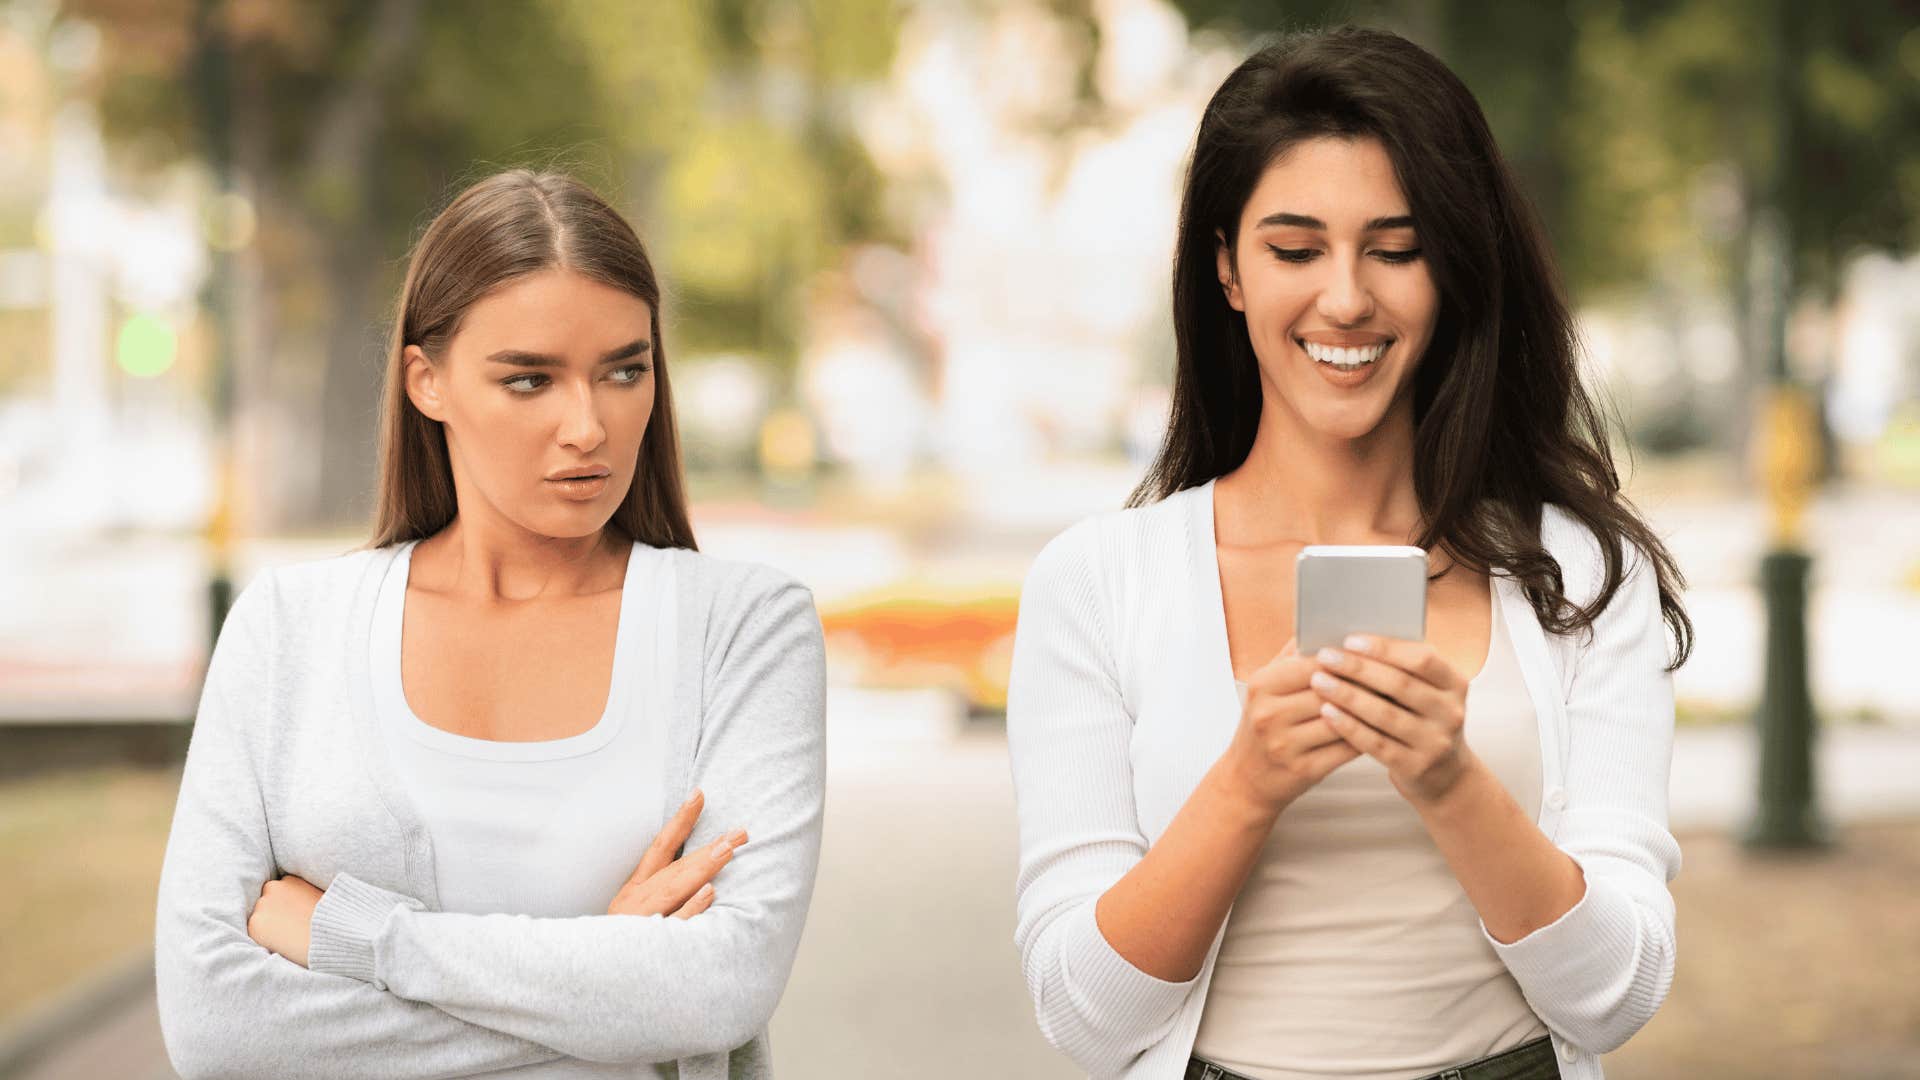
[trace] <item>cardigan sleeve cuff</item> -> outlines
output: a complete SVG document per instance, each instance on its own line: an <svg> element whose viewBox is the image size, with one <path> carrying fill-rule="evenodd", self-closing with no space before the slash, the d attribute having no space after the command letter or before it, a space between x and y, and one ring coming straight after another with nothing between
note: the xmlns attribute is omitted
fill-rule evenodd
<svg viewBox="0 0 1920 1080"><path fill-rule="evenodd" d="M1615 981L1637 953L1641 930L1633 901L1583 863L1585 889L1580 899L1557 919L1510 943L1501 943L1489 933L1483 920L1480 924L1482 934L1531 1000L1536 994L1577 993L1577 989Z"/></svg>
<svg viewBox="0 0 1920 1080"><path fill-rule="evenodd" d="M1179 982L1166 981L1142 971L1115 950L1098 927L1094 904L1089 903L1069 917L1060 957L1061 972L1066 994L1076 1009L1084 1012L1097 1030L1133 1033L1151 1030L1167 1022L1177 1011L1197 982L1198 976Z"/></svg>
<svg viewBox="0 0 1920 1080"><path fill-rule="evenodd" d="M373 886L343 872L334 878L313 912L309 946L309 967L312 971L354 978L385 990L387 984L378 977L374 941L394 912L400 909L422 910L424 905L410 897Z"/></svg>

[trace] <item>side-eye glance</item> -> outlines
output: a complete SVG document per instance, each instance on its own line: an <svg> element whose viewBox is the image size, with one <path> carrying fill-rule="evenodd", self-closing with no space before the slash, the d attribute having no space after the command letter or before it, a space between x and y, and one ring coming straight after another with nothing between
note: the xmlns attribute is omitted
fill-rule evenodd
<svg viewBox="0 0 1920 1080"><path fill-rule="evenodd" d="M501 380L501 385L518 394L532 394L551 381L547 375L536 373L524 373ZM651 369L649 364L628 364L609 372L607 379L615 385L624 386L636 385L642 382Z"/></svg>

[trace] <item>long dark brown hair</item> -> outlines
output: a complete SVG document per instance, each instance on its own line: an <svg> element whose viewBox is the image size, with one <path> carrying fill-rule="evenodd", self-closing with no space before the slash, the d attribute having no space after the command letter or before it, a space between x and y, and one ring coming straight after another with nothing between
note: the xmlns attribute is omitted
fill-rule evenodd
<svg viewBox="0 0 1920 1080"><path fill-rule="evenodd" d="M498 287L533 272L560 267L626 292L649 304L655 396L632 484L608 524L629 538L656 547L696 547L687 510L660 314L661 288L644 247L629 222L588 187L565 174L514 170L487 177L464 190L428 226L411 255L388 349L381 426L379 484L372 546L428 537L447 525L458 510L443 426L419 412L406 393L404 349L411 344L438 358L472 305Z"/></svg>
<svg viewBox="0 0 1920 1080"><path fill-rule="evenodd" d="M1128 504L1142 505L1224 475L1244 463L1253 445L1263 399L1244 315L1226 303L1216 273L1217 234L1233 251L1243 207L1268 165L1292 146L1313 137L1375 138L1385 147L1411 209L1440 300L1435 332L1414 378L1414 485L1426 525L1420 547L1443 546L1457 563L1480 573L1502 572L1519 580L1544 628L1561 635L1588 628L1614 597L1628 569L1623 541L1642 552L1656 574L1662 615L1674 639L1673 671L1691 652L1694 631L1678 595L1685 586L1677 562L1621 492L1603 415L1580 381L1575 330L1544 235L1469 89L1435 56L1389 31L1344 27L1290 34L1245 60L1213 94L1200 123L1182 200L1173 281L1173 318L1178 357L1165 444ZM1555 503L1596 534L1605 564L1601 588L1584 608L1567 599L1561 567L1540 542L1541 511Z"/></svg>

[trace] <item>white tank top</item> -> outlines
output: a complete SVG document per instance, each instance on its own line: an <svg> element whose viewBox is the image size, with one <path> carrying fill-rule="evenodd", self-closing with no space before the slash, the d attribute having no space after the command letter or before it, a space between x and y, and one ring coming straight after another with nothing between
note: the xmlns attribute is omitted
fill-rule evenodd
<svg viewBox="0 0 1920 1080"><path fill-rule="evenodd" d="M1383 765L1363 756L1336 770L1282 812L1229 917L1192 1053L1257 1080L1352 1076L1407 1080L1516 1046L1547 1032L1480 931L1478 915L1410 805L1394 789ZM1537 818L1542 790L1537 721L1496 594L1487 662L1468 686L1466 741L1527 813Z"/></svg>
<svg viewBox="0 0 1920 1080"><path fill-rule="evenodd" d="M371 638L371 676L382 739L399 780L431 837L440 911L476 914L506 913L551 917L602 915L663 823L662 776L676 641L674 567L668 553L635 543L623 583L607 707L598 722L582 734L545 741L507 742L464 737L427 724L413 713L404 696L400 649L412 542L391 563L377 600ZM667 1076L650 1064L615 1065L564 1059L490 1074L494 1077L562 1079Z"/></svg>

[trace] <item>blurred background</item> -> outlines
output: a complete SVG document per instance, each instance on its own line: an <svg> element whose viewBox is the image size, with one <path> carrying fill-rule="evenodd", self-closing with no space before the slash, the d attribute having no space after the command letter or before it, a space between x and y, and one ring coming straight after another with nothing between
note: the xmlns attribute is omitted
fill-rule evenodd
<svg viewBox="0 0 1920 1080"><path fill-rule="evenodd" d="M1613 402L1630 491L1684 564L1699 648L1681 672L1671 801L1688 862L1675 887L1683 946L1674 995L1642 1034L1606 1062L1613 1077L1920 1076L1920 531L1920 5L1904 0L1796 4L1706 0L1276 3L1247 0L326 0L10 0L0 18L0 1075L169 1077L153 1010L150 954L155 888L190 718L219 603L262 567L346 551L368 537L380 348L410 242L458 187L502 166L564 167L614 199L646 237L671 293L665 314L699 539L707 552L780 564L813 586L828 635L831 690L828 834L813 916L772 1036L779 1076L1068 1077L1073 1069L1038 1038L1012 942L1015 832L1001 711L1020 580L1041 544L1076 518L1121 505L1160 438L1172 364L1168 279L1181 172L1205 98L1264 34L1345 19L1392 27L1436 51L1472 86L1549 227L1576 302L1593 380Z"/></svg>

